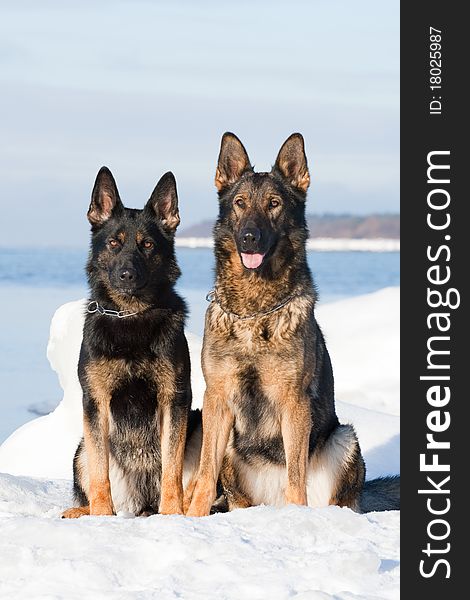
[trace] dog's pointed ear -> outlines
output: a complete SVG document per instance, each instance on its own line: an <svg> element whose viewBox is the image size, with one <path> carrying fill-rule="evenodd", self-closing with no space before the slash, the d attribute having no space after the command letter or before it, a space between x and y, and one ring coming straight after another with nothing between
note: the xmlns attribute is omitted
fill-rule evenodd
<svg viewBox="0 0 470 600"><path fill-rule="evenodd" d="M215 178L215 184L219 192L236 182L246 171L253 170L247 153L241 141L232 133L226 132L222 137Z"/></svg>
<svg viewBox="0 0 470 600"><path fill-rule="evenodd" d="M154 216L156 216L161 226L169 233L174 233L180 222L176 181L172 172L166 172L158 182L145 207L145 211L150 212Z"/></svg>
<svg viewBox="0 0 470 600"><path fill-rule="evenodd" d="M110 218L113 213L115 214L119 212L123 209L123 205L120 199L118 190L113 176L111 172L108 168L103 166L98 172L92 192L91 201L87 214L87 218L93 227L98 227L104 224Z"/></svg>
<svg viewBox="0 0 470 600"><path fill-rule="evenodd" d="M285 141L280 150L273 168L282 174L292 186L304 193L306 193L310 183L310 178L305 151L303 136L299 133L294 133Z"/></svg>

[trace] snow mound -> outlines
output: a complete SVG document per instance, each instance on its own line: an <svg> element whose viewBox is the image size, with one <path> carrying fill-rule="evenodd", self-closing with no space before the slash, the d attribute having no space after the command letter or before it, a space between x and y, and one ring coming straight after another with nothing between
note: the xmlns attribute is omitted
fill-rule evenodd
<svg viewBox="0 0 470 600"><path fill-rule="evenodd" d="M399 472L398 452L399 428L398 411L399 372L398 351L399 344L398 309L399 289L388 288L375 293L318 307L317 317L325 334L334 369L338 401L337 408L340 421L352 423L356 427L368 467L369 476ZM62 401L52 413L30 421L13 433L0 447L0 471L12 474L57 479L70 479L72 475L72 458L82 433L82 410L81 389L76 372L82 335L85 299L63 304L55 313L51 323L47 355L52 368L57 374L64 393ZM204 390L204 381L200 364L201 339L187 332L192 362L193 408L201 407Z"/></svg>
<svg viewBox="0 0 470 600"><path fill-rule="evenodd" d="M399 331L400 313L399 288L385 288L377 292L319 306L317 310L317 319L324 334L332 361L335 378L336 396L344 402L396 415L399 415L399 403L400 343Z"/></svg>
<svg viewBox="0 0 470 600"><path fill-rule="evenodd" d="M81 599L112 598L210 600L217 597L226 600L288 599L309 600L371 600L399 598L399 512L359 515L346 508L332 507L320 509L292 506L282 508L256 507L201 519L158 515L147 518L84 517L79 520L59 520L60 512L71 504L72 457L82 432L81 390L76 372L81 341L85 300L63 304L52 318L47 355L64 391L62 400L54 412L23 425L0 446L0 580L0 597L23 599L36 598ZM331 354L335 372L340 420L355 425L366 462L369 478L399 472L398 365L398 289L392 288L372 294L319 307L317 314ZM200 364L201 339L188 333L192 364L194 407L201 407L204 385Z"/></svg>
<svg viewBox="0 0 470 600"><path fill-rule="evenodd" d="M199 519L158 515L147 518L85 517L78 521L58 520L63 499L70 493L70 482L50 482L0 475L0 502L2 535L0 539L0 596L20 598L102 598L209 599L213 598L261 600L266 598L337 599L397 598L399 581L399 536L397 512L358 515L347 509L332 507L320 509L292 506L283 508L259 507Z"/></svg>

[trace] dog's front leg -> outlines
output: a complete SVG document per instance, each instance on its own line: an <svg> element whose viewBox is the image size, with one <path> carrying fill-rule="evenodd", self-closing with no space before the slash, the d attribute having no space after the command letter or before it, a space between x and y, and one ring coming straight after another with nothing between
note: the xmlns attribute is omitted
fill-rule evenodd
<svg viewBox="0 0 470 600"><path fill-rule="evenodd" d="M182 482L183 466L187 424L187 416L188 410L186 405L177 405L168 401L161 408L161 454L162 460L161 493L159 510L160 514L183 514L183 487Z"/></svg>
<svg viewBox="0 0 470 600"><path fill-rule="evenodd" d="M205 393L202 412L203 428L203 436L199 469L196 482L187 514L189 516L204 516L209 515L212 504L216 497L216 484L229 436L233 423L234 417L224 398L220 393L221 386L208 388Z"/></svg>
<svg viewBox="0 0 470 600"><path fill-rule="evenodd" d="M90 510L90 515L113 515L114 513L109 476L109 402L98 402L93 398L86 398L84 404L84 441L88 467L89 483L88 495Z"/></svg>
<svg viewBox="0 0 470 600"><path fill-rule="evenodd" d="M286 460L287 476L287 483L285 491L286 503L291 504L307 505L307 493L306 488L308 453L309 439L311 428L310 406L308 398L288 394L289 401L284 404L281 420L281 428Z"/></svg>

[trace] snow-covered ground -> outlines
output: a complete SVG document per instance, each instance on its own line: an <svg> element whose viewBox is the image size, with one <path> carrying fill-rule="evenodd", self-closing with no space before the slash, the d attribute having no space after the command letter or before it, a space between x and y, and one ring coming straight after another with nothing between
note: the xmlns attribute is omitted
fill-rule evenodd
<svg viewBox="0 0 470 600"><path fill-rule="evenodd" d="M74 521L59 520L60 512L71 503L71 469L73 452L81 435L81 394L76 371L81 336L84 300L60 306L51 323L48 357L64 391L63 400L52 414L25 423L0 446L0 598L117 598L250 599L359 599L398 598L399 566L399 512L358 515L347 509L332 507L318 509L290 506L281 509L258 507L200 519L158 515L147 518L89 517ZM340 420L355 425L367 465L368 477L399 472L399 314L399 288L387 288L376 293L321 306L316 314L326 338L334 366ZM200 407L204 385L199 363L201 339L188 334L192 359L194 405Z"/></svg>

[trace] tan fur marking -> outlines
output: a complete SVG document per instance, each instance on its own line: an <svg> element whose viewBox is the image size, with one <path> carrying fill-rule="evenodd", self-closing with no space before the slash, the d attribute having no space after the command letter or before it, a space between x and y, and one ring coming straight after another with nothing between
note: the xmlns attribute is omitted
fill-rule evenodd
<svg viewBox="0 0 470 600"><path fill-rule="evenodd" d="M230 167L233 174L233 176L227 177L218 166L216 170L215 181L215 185L219 192L220 191L227 186L237 181L240 176L247 167L246 161L239 159L232 158Z"/></svg>
<svg viewBox="0 0 470 600"><path fill-rule="evenodd" d="M203 406L203 439L199 469L196 483L189 508L186 514L190 516L207 516L216 497L216 484L229 435L233 422L233 415L225 399L220 393L224 386L220 379L212 383L216 384L206 389Z"/></svg>
<svg viewBox="0 0 470 600"><path fill-rule="evenodd" d="M87 365L86 374L89 391L97 407L97 420L91 425L84 414L84 441L86 453L89 478L89 485L88 496L90 504L90 515L105 515L114 514L109 477L109 413L112 391L122 377L123 361L117 360L104 360L92 362Z"/></svg>
<svg viewBox="0 0 470 600"><path fill-rule="evenodd" d="M215 185L219 191L238 180L244 171L251 168L250 162L247 153L239 139L233 134L226 132L222 138L215 178Z"/></svg>
<svg viewBox="0 0 470 600"><path fill-rule="evenodd" d="M162 220L162 224L172 231L176 230L176 229L180 223L180 220L179 213L174 213L176 214L169 214L166 218Z"/></svg>
<svg viewBox="0 0 470 600"><path fill-rule="evenodd" d="M90 515L110 515L114 514L114 509L111 496L111 490L109 478L109 445L108 406L105 410L99 409L99 424L95 425L95 431L92 431L86 418L84 418L84 442L87 455L89 482L88 498L90 503Z"/></svg>
<svg viewBox="0 0 470 600"><path fill-rule="evenodd" d="M248 508L253 505L253 503L246 493L242 493L240 484L238 480L239 477L234 465L228 454L226 454L224 458L220 474L221 481L228 504L229 510L234 510L238 508Z"/></svg>
<svg viewBox="0 0 470 600"><path fill-rule="evenodd" d="M115 200L107 191L102 191L100 201L101 203L101 207L96 206L96 205L92 200L92 202L87 213L87 217L91 223L98 224L104 223L110 217L115 206Z"/></svg>
<svg viewBox="0 0 470 600"><path fill-rule="evenodd" d="M196 486L197 480L197 474L195 474L190 480L184 490L183 501L183 510L184 514L187 514L193 496L194 490Z"/></svg>
<svg viewBox="0 0 470 600"><path fill-rule="evenodd" d="M298 134L293 134L285 141L280 150L276 160L276 164L279 169L294 187L306 192L310 183L310 178L305 154L303 138Z"/></svg>
<svg viewBox="0 0 470 600"><path fill-rule="evenodd" d="M310 184L310 177L308 171L298 178L297 183L297 187L306 192Z"/></svg>
<svg viewBox="0 0 470 600"><path fill-rule="evenodd" d="M287 388L283 409L281 424L281 428L286 458L287 474L287 484L285 494L287 503L307 505L307 495L306 480L308 456L308 442L311 429L309 398L297 397L294 394L290 395Z"/></svg>
<svg viewBox="0 0 470 600"><path fill-rule="evenodd" d="M178 423L172 423L171 416L171 407L167 404L162 408L161 429L161 443L162 465L161 488L161 496L159 512L162 514L183 514L183 466L186 432L186 421L182 420Z"/></svg>
<svg viewBox="0 0 470 600"><path fill-rule="evenodd" d="M226 185L225 180L220 171L218 167L216 170L215 181L215 185L218 191L221 191L225 186Z"/></svg>
<svg viewBox="0 0 470 600"><path fill-rule="evenodd" d="M90 514L90 510L89 506L84 506L82 507L76 507L68 509L63 512L61 516L62 518L73 519L82 517Z"/></svg>
<svg viewBox="0 0 470 600"><path fill-rule="evenodd" d="M132 312L140 312L148 308L149 308L149 304L145 302L134 296L129 296L128 298L120 294L113 289L112 286L104 282L107 292L112 300L119 309L120 310L128 310Z"/></svg>
<svg viewBox="0 0 470 600"><path fill-rule="evenodd" d="M109 406L112 393L116 386L122 378L125 371L125 361L120 359L102 359L88 363L86 370L86 374L88 386L92 396L96 403L101 407Z"/></svg>
<svg viewBox="0 0 470 600"><path fill-rule="evenodd" d="M175 394L174 368L170 361L166 360L160 359L158 365L158 370L155 362L147 359L141 360L126 361L123 359L102 359L91 362L87 367L87 380L94 398L109 404L113 391L119 384L123 380L133 377L145 377L152 373L155 381L158 382L165 391L165 395L160 396L163 403L168 395L169 399Z"/></svg>

